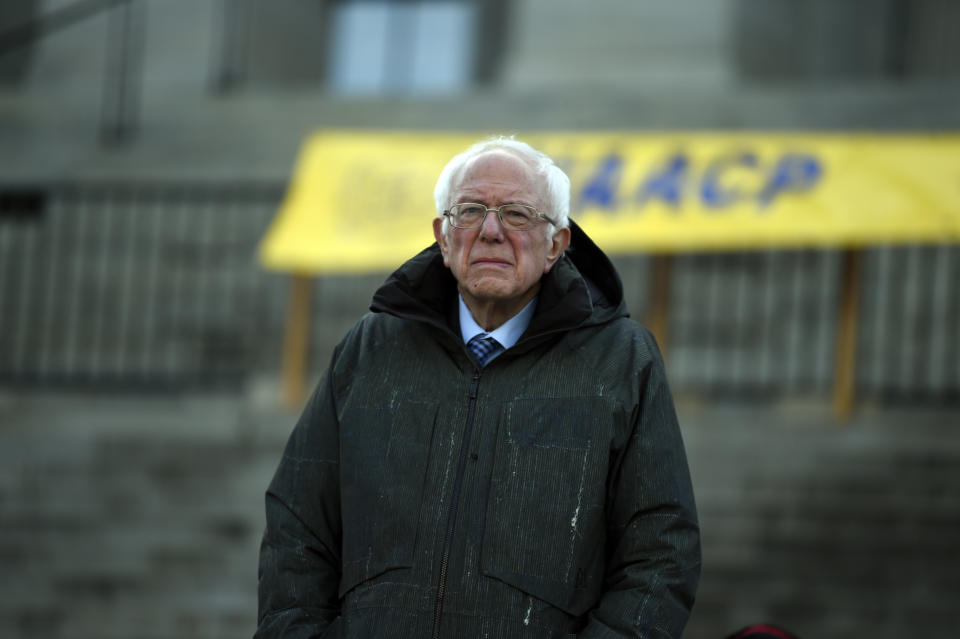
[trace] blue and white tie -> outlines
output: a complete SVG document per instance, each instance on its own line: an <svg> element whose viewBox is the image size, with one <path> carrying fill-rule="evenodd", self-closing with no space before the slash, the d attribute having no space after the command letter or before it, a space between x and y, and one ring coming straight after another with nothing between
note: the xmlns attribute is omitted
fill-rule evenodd
<svg viewBox="0 0 960 639"><path fill-rule="evenodd" d="M469 341L467 345L474 354L482 367L504 348L503 346L492 337L482 333L477 335Z"/></svg>

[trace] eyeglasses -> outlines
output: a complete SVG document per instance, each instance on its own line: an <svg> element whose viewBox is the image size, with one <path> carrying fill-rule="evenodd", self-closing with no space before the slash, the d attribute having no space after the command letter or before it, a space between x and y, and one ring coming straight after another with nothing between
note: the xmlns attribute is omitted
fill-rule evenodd
<svg viewBox="0 0 960 639"><path fill-rule="evenodd" d="M506 204L496 208L489 208L484 205L476 203L460 203L452 206L443 213L454 227L460 229L473 229L481 226L487 214L492 211L496 212L497 216L504 228L508 230L525 231L529 230L540 223L541 219L556 226L556 222L533 207L521 204Z"/></svg>

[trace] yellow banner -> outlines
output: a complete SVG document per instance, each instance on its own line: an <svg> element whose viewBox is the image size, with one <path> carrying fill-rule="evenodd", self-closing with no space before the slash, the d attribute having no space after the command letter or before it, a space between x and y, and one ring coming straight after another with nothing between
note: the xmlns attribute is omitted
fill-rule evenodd
<svg viewBox="0 0 960 639"><path fill-rule="evenodd" d="M607 253L720 250L960 241L960 133L911 135L716 133L541 132L516 136L551 156L572 178L571 215ZM436 179L446 162L482 136L464 133L325 131L310 137L303 146L288 193L260 247L261 261L271 269L308 273L389 271L433 242L431 219L436 215L431 197Z"/></svg>

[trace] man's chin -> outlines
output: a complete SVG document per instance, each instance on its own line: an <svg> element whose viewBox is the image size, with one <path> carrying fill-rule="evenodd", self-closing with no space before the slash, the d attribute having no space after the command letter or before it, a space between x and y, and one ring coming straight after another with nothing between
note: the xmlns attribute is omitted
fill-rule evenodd
<svg viewBox="0 0 960 639"><path fill-rule="evenodd" d="M508 299L515 296L515 292L509 284L500 279L494 278L483 278L485 279L470 283L465 292L470 296L479 301L496 301Z"/></svg>

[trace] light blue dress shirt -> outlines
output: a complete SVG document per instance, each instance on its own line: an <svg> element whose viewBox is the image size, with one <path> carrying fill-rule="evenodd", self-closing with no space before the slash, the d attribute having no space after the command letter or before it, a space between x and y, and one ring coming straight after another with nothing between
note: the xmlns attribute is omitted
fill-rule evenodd
<svg viewBox="0 0 960 639"><path fill-rule="evenodd" d="M530 301L522 310L499 327L489 332L485 331L474 319L462 296L458 294L459 306L459 316L461 335L464 343L468 343L472 338L479 334L489 335L495 339L503 346L505 350L515 345L530 323L536 307L537 297ZM489 359L494 359L499 353Z"/></svg>

